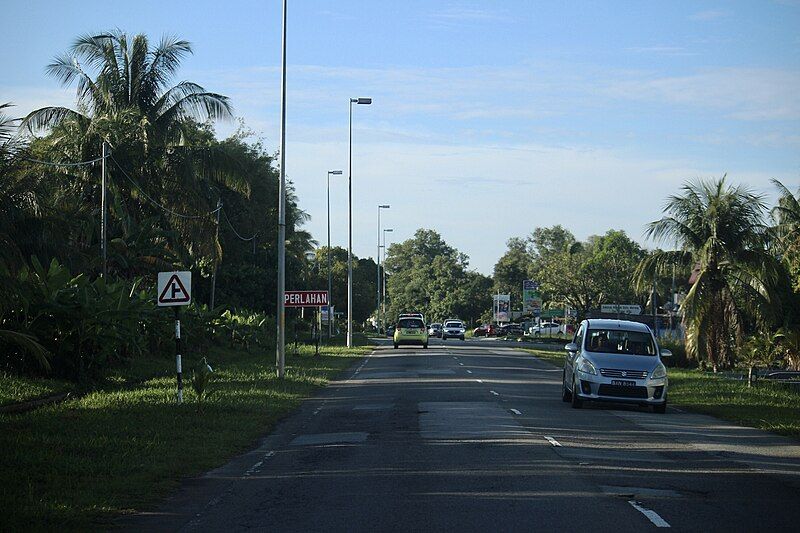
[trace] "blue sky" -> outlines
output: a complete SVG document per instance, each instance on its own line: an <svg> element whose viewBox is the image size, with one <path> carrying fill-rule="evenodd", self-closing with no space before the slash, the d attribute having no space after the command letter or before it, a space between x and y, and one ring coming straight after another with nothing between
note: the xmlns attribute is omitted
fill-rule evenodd
<svg viewBox="0 0 800 533"><path fill-rule="evenodd" d="M535 227L561 223L582 239L615 227L644 244L643 225L659 217L665 199L687 180L722 176L774 197L769 180L775 177L794 190L800 181L800 1L715 2L580 2L290 1L288 50L287 173L296 186L302 207L313 216L308 228L321 243L325 238L325 182L327 169L347 169L348 97L370 96L375 104L354 109L354 252L360 256L375 256L377 204L392 204L382 215L383 227L394 227L393 240L409 238L418 227L436 228L450 244L469 255L472 267L487 274L504 251L507 238L526 235ZM156 38L169 32L193 42L195 55L187 59L179 76L231 97L237 113L275 151L279 132L280 1L242 2L122 2L6 0L3 4L4 31L0 33L0 101L16 102L20 115L42 105L71 105L75 89L63 89L43 71L54 55L66 51L77 35L116 27ZM332 178L332 244L346 245L346 179ZM236 125L219 124L220 135L229 134Z"/></svg>

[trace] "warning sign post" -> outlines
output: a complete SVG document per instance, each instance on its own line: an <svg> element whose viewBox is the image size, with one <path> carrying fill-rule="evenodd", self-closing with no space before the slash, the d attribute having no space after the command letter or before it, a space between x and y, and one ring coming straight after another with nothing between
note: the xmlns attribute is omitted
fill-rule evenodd
<svg viewBox="0 0 800 533"><path fill-rule="evenodd" d="M170 306L174 307L175 321L176 361L177 387L177 402L182 403L183 395L180 316L179 314L180 306L185 306L191 304L191 271L177 271L175 272L159 272L157 287L157 305L161 307Z"/></svg>
<svg viewBox="0 0 800 533"><path fill-rule="evenodd" d="M176 272L159 272L158 277L158 297L157 302L158 306L182 306L191 304L191 272L187 271L180 271Z"/></svg>

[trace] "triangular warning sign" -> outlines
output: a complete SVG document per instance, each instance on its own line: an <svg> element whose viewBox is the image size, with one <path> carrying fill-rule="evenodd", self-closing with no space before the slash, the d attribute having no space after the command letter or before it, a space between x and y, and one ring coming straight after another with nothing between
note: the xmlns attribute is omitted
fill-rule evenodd
<svg viewBox="0 0 800 533"><path fill-rule="evenodd" d="M190 301L190 295L179 278L178 274L173 274L168 281L158 298L159 303L165 304L168 303L184 303Z"/></svg>

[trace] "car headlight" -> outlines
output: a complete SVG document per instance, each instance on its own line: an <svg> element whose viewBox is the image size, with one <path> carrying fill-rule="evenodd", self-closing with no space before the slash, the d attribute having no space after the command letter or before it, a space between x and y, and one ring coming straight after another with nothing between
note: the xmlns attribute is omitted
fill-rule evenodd
<svg viewBox="0 0 800 533"><path fill-rule="evenodd" d="M578 366L578 371L589 374L597 375L596 369L590 361L586 359L582 359Z"/></svg>
<svg viewBox="0 0 800 533"><path fill-rule="evenodd" d="M652 374L652 379L656 379L665 378L667 375L667 371L665 366L661 363L659 363L657 367L654 370Z"/></svg>

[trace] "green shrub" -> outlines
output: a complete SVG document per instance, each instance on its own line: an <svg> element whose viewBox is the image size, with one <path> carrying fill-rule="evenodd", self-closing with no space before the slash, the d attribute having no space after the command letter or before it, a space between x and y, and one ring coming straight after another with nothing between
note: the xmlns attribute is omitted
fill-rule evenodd
<svg viewBox="0 0 800 533"><path fill-rule="evenodd" d="M697 367L697 362L688 358L684 341L681 340L674 337L665 336L658 339L658 343L660 347L670 350L672 353L672 357L665 358L662 360L666 366L670 367L689 368L693 368Z"/></svg>

